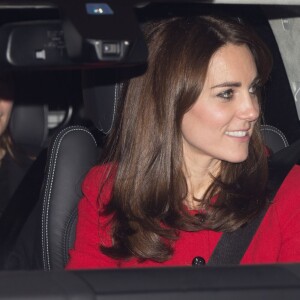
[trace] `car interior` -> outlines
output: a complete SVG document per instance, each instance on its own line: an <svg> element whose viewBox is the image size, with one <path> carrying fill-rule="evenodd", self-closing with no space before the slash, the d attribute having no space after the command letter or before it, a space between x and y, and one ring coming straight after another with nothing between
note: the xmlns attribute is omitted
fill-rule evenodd
<svg viewBox="0 0 300 300"><path fill-rule="evenodd" d="M159 0L149 1L127 0L111 0L104 3L81 0L39 1L0 1L0 65L4 72L12 72L15 80L15 103L9 126L15 144L32 158L31 163L26 167L13 196L0 217L0 298L26 299L31 298L46 299L147 299L154 296L158 299L222 299L283 299L300 299L300 268L299 264L273 265L209 267L199 268L185 267L150 269L63 271L68 259L68 251L74 242L78 203L81 197L81 183L90 168L101 161L101 149L115 120L116 107L120 105L123 82L144 72L147 61L147 49L141 29L144 23L150 20L188 14L223 13L239 18L250 24L265 41L273 54L274 66L268 83L264 91L264 101L262 107L264 118L261 130L270 155L281 153L284 158L286 149L300 140L300 71L300 57L298 52L300 40L300 1L295 0L281 1L235 1L217 0L211 1Z"/></svg>

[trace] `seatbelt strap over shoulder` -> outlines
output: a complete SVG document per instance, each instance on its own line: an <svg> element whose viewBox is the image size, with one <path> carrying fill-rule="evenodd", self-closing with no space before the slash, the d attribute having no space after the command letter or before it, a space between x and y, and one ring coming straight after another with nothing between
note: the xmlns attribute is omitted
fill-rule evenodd
<svg viewBox="0 0 300 300"><path fill-rule="evenodd" d="M260 224L266 213L267 208L263 209L252 222L243 227L240 228L233 232L227 233L223 233L210 259L207 264L212 266L223 265L234 265L239 263L247 249Z"/></svg>
<svg viewBox="0 0 300 300"><path fill-rule="evenodd" d="M228 265L235 265L239 264L254 236L268 209L266 208L260 212L255 219L254 219L245 226L243 226L235 231L230 233L224 233L221 237L207 265L213 266ZM270 192L270 201L274 198L283 181L291 169L300 159L300 140L299 140L288 147L287 147L272 155L269 161L269 178L268 185Z"/></svg>

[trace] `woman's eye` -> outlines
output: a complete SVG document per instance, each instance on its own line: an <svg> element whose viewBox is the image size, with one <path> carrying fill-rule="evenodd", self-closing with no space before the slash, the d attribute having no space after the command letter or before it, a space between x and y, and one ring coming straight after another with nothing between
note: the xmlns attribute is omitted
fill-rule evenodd
<svg viewBox="0 0 300 300"><path fill-rule="evenodd" d="M257 95L258 91L259 91L260 87L259 85L254 85L249 88L249 93L255 95Z"/></svg>
<svg viewBox="0 0 300 300"><path fill-rule="evenodd" d="M256 86L253 86L249 88L249 93L252 94L256 94L257 88L256 90Z"/></svg>
<svg viewBox="0 0 300 300"><path fill-rule="evenodd" d="M224 91L218 94L217 96L223 98L223 99L227 99L228 100L232 98L234 93L233 89L229 89L229 90Z"/></svg>

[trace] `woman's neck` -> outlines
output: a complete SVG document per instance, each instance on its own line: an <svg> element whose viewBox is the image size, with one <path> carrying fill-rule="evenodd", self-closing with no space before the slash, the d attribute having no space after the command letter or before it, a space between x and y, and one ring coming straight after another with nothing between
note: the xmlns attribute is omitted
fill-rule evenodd
<svg viewBox="0 0 300 300"><path fill-rule="evenodd" d="M188 193L187 206L191 209L193 209L201 207L201 200L204 196L207 190L212 183L215 177L218 175L220 167L220 160L214 160L206 164L195 163L191 164L185 164L183 169L186 179L188 187Z"/></svg>

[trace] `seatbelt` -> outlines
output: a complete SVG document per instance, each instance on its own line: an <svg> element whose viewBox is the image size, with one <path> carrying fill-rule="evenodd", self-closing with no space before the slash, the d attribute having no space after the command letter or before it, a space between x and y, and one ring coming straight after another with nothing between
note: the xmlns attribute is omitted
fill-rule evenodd
<svg viewBox="0 0 300 300"><path fill-rule="evenodd" d="M235 265L239 264L256 232L267 211L265 207L252 221L233 232L227 233L223 233L207 264L211 266L230 265ZM300 140L296 141L296 142L272 155L269 160L269 173L268 188L270 191L270 201L274 198L283 181L292 168L300 159Z"/></svg>

